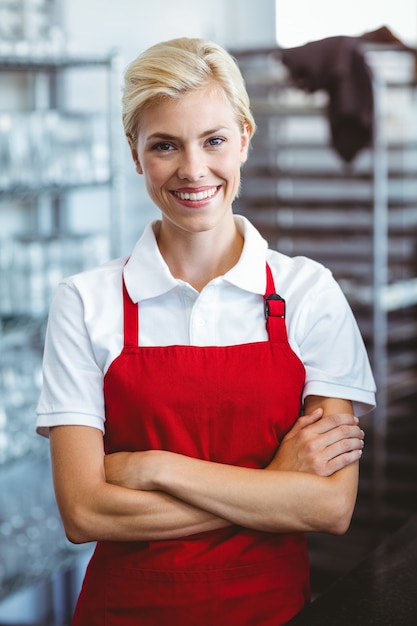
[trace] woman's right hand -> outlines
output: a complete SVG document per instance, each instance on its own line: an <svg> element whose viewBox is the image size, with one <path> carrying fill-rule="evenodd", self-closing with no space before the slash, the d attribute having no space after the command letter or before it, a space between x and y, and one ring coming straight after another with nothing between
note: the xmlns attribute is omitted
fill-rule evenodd
<svg viewBox="0 0 417 626"><path fill-rule="evenodd" d="M273 459L266 469L272 470L305 472L325 477L329 476L360 459L364 443L364 433L359 427L357 418L350 413L336 413L323 416L323 410L319 408L311 413L301 416L283 439Z"/></svg>

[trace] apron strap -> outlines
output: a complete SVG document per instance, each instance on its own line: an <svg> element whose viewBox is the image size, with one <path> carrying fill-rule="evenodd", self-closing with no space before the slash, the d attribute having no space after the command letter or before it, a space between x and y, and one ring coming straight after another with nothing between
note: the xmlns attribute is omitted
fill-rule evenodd
<svg viewBox="0 0 417 626"><path fill-rule="evenodd" d="M264 307L267 331L270 340L280 342L288 342L285 318L286 316L286 304L284 299L275 292L275 286L271 270L268 264L266 264L267 285L264 297Z"/></svg>
<svg viewBox="0 0 417 626"><path fill-rule="evenodd" d="M123 300L124 322L124 347L138 347L139 331L138 308L137 304L132 301L127 291L124 279L122 274L123 292Z"/></svg>

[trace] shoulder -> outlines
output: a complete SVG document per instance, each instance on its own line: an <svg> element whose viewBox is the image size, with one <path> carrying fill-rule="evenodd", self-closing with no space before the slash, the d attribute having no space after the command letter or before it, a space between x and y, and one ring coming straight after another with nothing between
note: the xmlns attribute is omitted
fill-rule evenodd
<svg viewBox="0 0 417 626"><path fill-rule="evenodd" d="M267 256L267 261L271 269L274 278L276 290L285 299L293 298L295 297L305 299L313 298L327 289L340 289L330 270L322 264L304 256L290 257L279 252L268 249Z"/></svg>
<svg viewBox="0 0 417 626"><path fill-rule="evenodd" d="M101 265L71 276L63 280L63 283L76 289L82 291L87 288L96 287L98 291L101 291L104 283L107 286L119 282L119 288L124 265L127 261L127 257L120 257Z"/></svg>
<svg viewBox="0 0 417 626"><path fill-rule="evenodd" d="M299 344L304 341L306 334L313 330L317 331L317 324L323 324L323 328L327 328L330 323L337 329L340 323L355 326L352 310L341 288L329 268L309 258L301 256L295 257L290 257L274 251L268 251L267 260L273 274L276 292L286 301L287 319L290 336Z"/></svg>
<svg viewBox="0 0 417 626"><path fill-rule="evenodd" d="M122 291L122 280L123 268L126 262L126 258L119 258L101 265L68 277L61 281L57 291L57 297L65 293L67 298L70 291L74 293L81 299L85 306L95 305L99 307L105 302L107 306L114 302L114 298L116 294L121 295Z"/></svg>
<svg viewBox="0 0 417 626"><path fill-rule="evenodd" d="M84 328L96 327L111 322L111 318L115 318L115 324L122 313L122 277L123 269L126 259L120 258L63 279L57 287L49 312L49 325L53 328L57 327L61 333L64 327L77 328L79 333Z"/></svg>

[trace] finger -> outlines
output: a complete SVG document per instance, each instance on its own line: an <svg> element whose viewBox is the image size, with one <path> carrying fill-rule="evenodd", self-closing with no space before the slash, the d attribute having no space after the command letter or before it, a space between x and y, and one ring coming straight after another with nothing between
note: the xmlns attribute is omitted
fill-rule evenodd
<svg viewBox="0 0 417 626"><path fill-rule="evenodd" d="M321 444L325 446L330 446L336 443L340 443L341 447L345 445L347 450L352 444L350 442L353 440L358 440L363 441L365 436L365 432L357 426L342 425L318 436L321 438Z"/></svg>
<svg viewBox="0 0 417 626"><path fill-rule="evenodd" d="M344 455L354 451L362 451L364 447L364 442L362 439L353 438L349 439L344 439L333 444L328 446L323 452L328 461Z"/></svg>
<svg viewBox="0 0 417 626"><path fill-rule="evenodd" d="M291 438L298 433L309 426L310 426L316 422L321 418L323 411L321 408L316 409L310 414L303 415L299 417L287 433L285 438Z"/></svg>
<svg viewBox="0 0 417 626"><path fill-rule="evenodd" d="M320 454L327 462L335 457L353 450L362 449L364 445L364 432L358 426L351 426L343 425L324 433L316 435L312 440L309 436L309 451L315 455Z"/></svg>
<svg viewBox="0 0 417 626"><path fill-rule="evenodd" d="M323 408L317 408L311 413L300 416L294 426L298 426L298 429L304 428L319 421L322 417L323 413Z"/></svg>
<svg viewBox="0 0 417 626"><path fill-rule="evenodd" d="M347 413L340 413L334 414L327 415L317 422L317 433L322 434L345 425L350 426L357 426L358 420L354 415Z"/></svg>
<svg viewBox="0 0 417 626"><path fill-rule="evenodd" d="M363 453L362 449L357 449L337 456L330 460L326 465L326 476L330 476L336 472L354 463L358 462L361 458Z"/></svg>

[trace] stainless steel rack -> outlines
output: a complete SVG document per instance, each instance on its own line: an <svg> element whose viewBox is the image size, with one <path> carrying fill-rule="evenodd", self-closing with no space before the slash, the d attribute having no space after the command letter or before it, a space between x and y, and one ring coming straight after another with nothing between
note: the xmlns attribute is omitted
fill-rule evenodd
<svg viewBox="0 0 417 626"><path fill-rule="evenodd" d="M374 73L374 144L364 148L351 164L346 164L331 147L327 114L328 98L325 92L305 93L295 85L276 50L232 50L245 78L258 128L248 162L244 167L242 191L234 209L249 217L273 247L287 254L310 256L329 267L343 288L356 316L369 351L378 389L376 410L364 420L367 432L362 483L363 498L358 505L358 514L374 535L404 520L416 507L409 500L409 508L393 504L392 489L400 490L398 483L393 488L390 471L392 455L402 456L392 449L388 432L412 413L417 393L417 261L417 86L414 72L416 55L392 46L366 46L366 58Z"/></svg>
<svg viewBox="0 0 417 626"><path fill-rule="evenodd" d="M121 77L121 61L117 53L100 56L69 56L62 53L48 56L0 56L0 287L0 501L0 600L26 586L49 579L61 569L68 569L84 550L73 546L66 540L55 503L48 459L48 443L34 433L35 411L41 383L41 358L46 317L52 293L61 278L120 254L123 194L119 92ZM72 195L99 190L106 202L102 225L94 230L72 231L70 213L79 198ZM85 70L95 76L100 90L100 106L81 108L69 103L72 99L68 80L79 77Z"/></svg>

